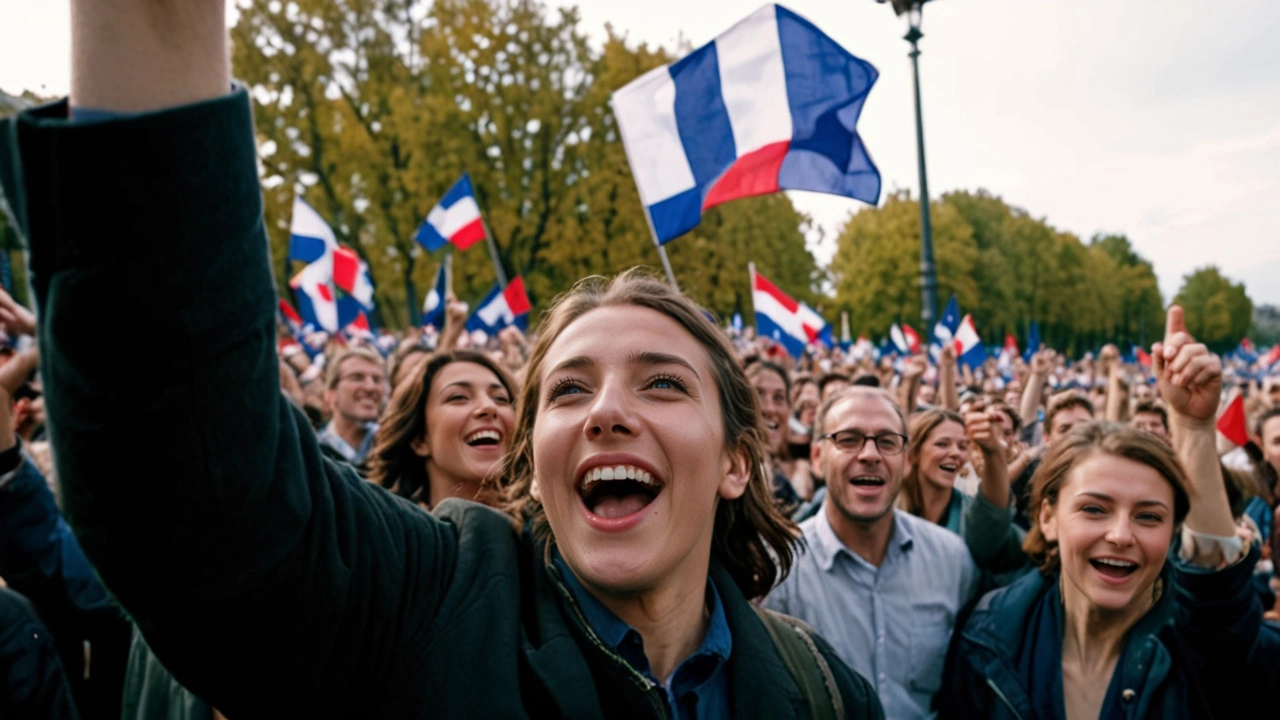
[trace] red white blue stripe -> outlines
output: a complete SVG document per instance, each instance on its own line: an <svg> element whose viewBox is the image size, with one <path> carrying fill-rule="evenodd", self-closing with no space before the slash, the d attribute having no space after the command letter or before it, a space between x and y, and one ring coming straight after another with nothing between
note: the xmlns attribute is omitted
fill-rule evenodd
<svg viewBox="0 0 1280 720"><path fill-rule="evenodd" d="M525 291L522 277L516 277L504 288L496 284L481 302L466 324L466 329L471 332L481 330L492 336L505 327L514 325L522 329L527 329L528 315L531 309L531 304Z"/></svg>
<svg viewBox="0 0 1280 720"><path fill-rule="evenodd" d="M879 75L873 66L849 53L807 20L781 6L769 4L676 63L652 70L613 94L613 107L640 195L658 241L665 243L698 225L703 210L733 199L788 190L805 190L841 195L873 203L879 200L881 178L855 129L865 98Z"/></svg>
<svg viewBox="0 0 1280 720"><path fill-rule="evenodd" d="M793 357L800 357L809 343L821 341L831 344L831 330L825 320L808 306L793 299L759 273L753 275L753 303L755 312L757 336L770 338L782 345Z"/></svg>
<svg viewBox="0 0 1280 720"><path fill-rule="evenodd" d="M469 175L465 174L454 184L429 213L415 239L429 251L435 251L450 243L464 251L474 244L487 238L478 203Z"/></svg>

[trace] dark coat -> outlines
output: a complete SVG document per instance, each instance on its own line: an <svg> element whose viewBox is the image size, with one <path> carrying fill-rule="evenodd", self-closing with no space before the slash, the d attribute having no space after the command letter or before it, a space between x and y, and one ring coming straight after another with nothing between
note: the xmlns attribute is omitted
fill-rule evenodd
<svg viewBox="0 0 1280 720"><path fill-rule="evenodd" d="M176 679L230 717L502 717L642 718L663 716L658 693L596 641L540 551L503 516L480 505L446 500L432 516L323 457L307 418L280 394L275 342L276 295L270 272L248 95L241 89L224 98L120 121L68 125L64 105L41 109L0 125L0 177L31 248L31 277L37 300L47 416L72 525L92 562ZM742 719L804 717L808 709L763 626L728 574L714 567L734 646L727 666L733 712ZM853 717L879 717L880 706L869 686L819 642ZM159 357L141 366L138 354L113 351L125 316L132 328L144 328ZM146 451L131 453L127 473L114 472L122 448L132 447L138 426L150 428ZM101 316L106 298L124 314L108 321Z"/></svg>
<svg viewBox="0 0 1280 720"><path fill-rule="evenodd" d="M1251 705L1252 692L1260 689L1242 682L1254 654L1261 623L1261 608L1248 582L1259 553L1255 548L1245 560L1221 571L1207 572L1170 559L1162 573L1166 589L1153 607L1131 630L1116 668L1126 689L1124 707L1128 718L1232 718ZM1039 689L1018 667L1023 642L1037 634L1030 622L1037 603L1059 580L1057 573L1047 577L1033 569L1013 584L982 596L952 641L937 704L941 718L1024 720L1035 718L1030 695Z"/></svg>
<svg viewBox="0 0 1280 720"><path fill-rule="evenodd" d="M74 720L78 719L69 684L49 633L25 598L11 590L0 588L0 717L36 720Z"/></svg>

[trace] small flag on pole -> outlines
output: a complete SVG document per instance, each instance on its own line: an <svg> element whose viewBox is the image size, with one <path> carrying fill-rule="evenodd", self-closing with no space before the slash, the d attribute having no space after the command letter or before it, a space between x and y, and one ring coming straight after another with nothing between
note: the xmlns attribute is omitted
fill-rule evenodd
<svg viewBox="0 0 1280 720"><path fill-rule="evenodd" d="M506 327L514 325L523 329L527 328L528 314L531 309L531 304L525 291L522 277L518 276L509 282L504 290L498 283L481 302L466 324L466 330L473 332L480 329L491 336Z"/></svg>
<svg viewBox="0 0 1280 720"><path fill-rule="evenodd" d="M445 318L445 310L447 291L446 264L442 262L439 268L435 285L427 294L424 302L422 326L430 325L438 329L443 329Z"/></svg>
<svg viewBox="0 0 1280 720"><path fill-rule="evenodd" d="M830 345L830 328L823 318L807 306L794 300L762 275L752 270L753 288L753 300L757 336L770 338L782 345L792 357L800 357L809 343L825 337Z"/></svg>
<svg viewBox="0 0 1280 720"><path fill-rule="evenodd" d="M431 252L451 243L462 251L485 239L486 233L478 203L469 175L465 174L451 187L431 211L417 233L416 240Z"/></svg>

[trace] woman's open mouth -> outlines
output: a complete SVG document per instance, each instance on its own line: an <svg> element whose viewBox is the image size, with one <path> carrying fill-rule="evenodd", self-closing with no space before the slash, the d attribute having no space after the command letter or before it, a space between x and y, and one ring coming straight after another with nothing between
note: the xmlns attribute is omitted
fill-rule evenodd
<svg viewBox="0 0 1280 720"><path fill-rule="evenodd" d="M464 438L464 443L470 447L479 448L493 448L500 447L503 436L499 431L491 429L482 429L474 432Z"/></svg>
<svg viewBox="0 0 1280 720"><path fill-rule="evenodd" d="M1108 578L1119 580L1126 579L1138 570L1138 564L1130 561L1113 558L1095 558L1088 561L1099 573Z"/></svg>
<svg viewBox="0 0 1280 720"><path fill-rule="evenodd" d="M616 520L634 515L647 508L663 490L663 486L648 471L629 465L595 467L584 474L579 483L579 493L585 508L593 515L606 520Z"/></svg>

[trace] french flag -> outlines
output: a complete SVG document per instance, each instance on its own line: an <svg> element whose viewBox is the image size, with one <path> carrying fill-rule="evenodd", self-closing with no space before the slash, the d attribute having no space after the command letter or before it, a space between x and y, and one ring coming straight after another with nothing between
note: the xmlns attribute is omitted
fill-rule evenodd
<svg viewBox="0 0 1280 720"><path fill-rule="evenodd" d="M774 284L758 273L753 273L753 302L755 313L757 335L770 338L781 344L794 357L800 357L808 343L822 341L831 344L831 329L823 318L805 304L796 301L784 293Z"/></svg>
<svg viewBox="0 0 1280 720"><path fill-rule="evenodd" d="M531 310L531 304L526 293L522 277L516 277L504 289L497 283L481 302L477 309L467 321L466 328L470 333L480 329L491 336L506 327L513 325L525 330L528 323L528 315Z"/></svg>
<svg viewBox="0 0 1280 720"><path fill-rule="evenodd" d="M486 238L486 232L469 174L465 174L451 187L431 211L417 233L416 240L429 251L435 251L452 242L461 252Z"/></svg>
<svg viewBox="0 0 1280 720"><path fill-rule="evenodd" d="M866 97L879 74L872 65L850 54L806 19L781 6L769 4L754 13L717 38L677 62L646 73L612 95L613 107L642 202L659 243L666 243L698 225L703 210L734 199L789 190L804 190L840 195L875 204L880 196L881 178L855 128Z"/></svg>
<svg viewBox="0 0 1280 720"><path fill-rule="evenodd" d="M331 267L327 267L324 261L317 261L309 264L290 281L290 287L294 290L300 315L305 322L332 334L337 332L339 328L337 303L331 280Z"/></svg>
<svg viewBox="0 0 1280 720"><path fill-rule="evenodd" d="M957 328L954 339L957 357L960 361L971 367L979 367L986 361L987 357L985 346L983 345L974 325L971 315L966 314Z"/></svg>
<svg viewBox="0 0 1280 720"><path fill-rule="evenodd" d="M900 354L909 355L914 355L919 353L920 349L920 339L918 333L909 325L904 324L900 327L896 322L891 326L890 333L890 339L893 345Z"/></svg>
<svg viewBox="0 0 1280 720"><path fill-rule="evenodd" d="M315 210L299 197L295 197L291 219L289 259L303 262L308 264L323 260L338 247L333 231Z"/></svg>

